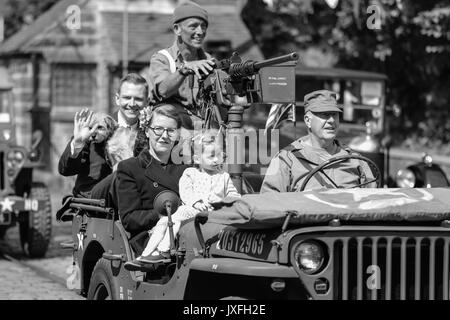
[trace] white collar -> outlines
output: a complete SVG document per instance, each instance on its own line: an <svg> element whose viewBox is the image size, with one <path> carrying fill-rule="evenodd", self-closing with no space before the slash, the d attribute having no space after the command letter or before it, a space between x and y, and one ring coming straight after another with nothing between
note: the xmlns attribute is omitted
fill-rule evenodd
<svg viewBox="0 0 450 320"><path fill-rule="evenodd" d="M138 125L138 122L137 122L132 125L128 125L125 119L125 118L120 110L118 112L118 125L121 127L128 127L132 129L132 130L136 130Z"/></svg>

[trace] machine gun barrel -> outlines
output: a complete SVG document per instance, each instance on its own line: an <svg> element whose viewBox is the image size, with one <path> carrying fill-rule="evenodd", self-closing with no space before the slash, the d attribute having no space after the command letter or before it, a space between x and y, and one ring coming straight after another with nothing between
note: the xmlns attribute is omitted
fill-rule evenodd
<svg viewBox="0 0 450 320"><path fill-rule="evenodd" d="M276 57L259 62L255 62L254 67L257 71L258 70L265 67L290 61L297 61L298 59L298 54L295 52L288 54L277 57Z"/></svg>
<svg viewBox="0 0 450 320"><path fill-rule="evenodd" d="M298 54L296 52L273 58L259 62L251 61L251 60L239 63L230 63L228 74L233 78L241 78L253 75L257 73L260 69L265 67L290 61L294 61L298 60Z"/></svg>

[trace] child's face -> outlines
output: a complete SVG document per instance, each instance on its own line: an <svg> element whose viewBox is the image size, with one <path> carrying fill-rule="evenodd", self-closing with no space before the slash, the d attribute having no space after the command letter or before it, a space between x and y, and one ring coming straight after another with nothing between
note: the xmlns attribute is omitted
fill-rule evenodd
<svg viewBox="0 0 450 320"><path fill-rule="evenodd" d="M224 155L222 149L219 145L213 143L209 144L203 146L203 151L200 158L199 164L202 169L208 172L217 172L222 170L222 166L224 161Z"/></svg>

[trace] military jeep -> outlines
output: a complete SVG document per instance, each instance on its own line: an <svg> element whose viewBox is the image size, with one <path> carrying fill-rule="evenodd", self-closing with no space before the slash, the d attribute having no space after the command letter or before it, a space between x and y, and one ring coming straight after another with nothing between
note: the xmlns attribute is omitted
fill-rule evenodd
<svg viewBox="0 0 450 320"><path fill-rule="evenodd" d="M29 150L17 144L14 108L12 96L12 83L5 68L0 67L0 206L0 238L3 238L7 230L18 223L21 243L23 250L31 257L41 257L45 255L50 240L52 223L50 196L47 186L40 182L33 182L33 169L40 165L39 158L39 144L42 139L42 133L38 131L33 134L32 146Z"/></svg>
<svg viewBox="0 0 450 320"><path fill-rule="evenodd" d="M331 189L289 193L246 194L240 199L225 199L217 209L207 214L201 214L181 227L179 234L175 240L170 261L135 271L127 271L123 265L136 257L128 242L128 236L117 213L105 207L102 200L70 198L66 200L64 213L60 211L59 219L72 222L73 242L62 244L73 251L79 283L71 287L91 299L252 299L385 300L449 300L450 226L450 190L442 188L421 189L417 188L370 189Z"/></svg>

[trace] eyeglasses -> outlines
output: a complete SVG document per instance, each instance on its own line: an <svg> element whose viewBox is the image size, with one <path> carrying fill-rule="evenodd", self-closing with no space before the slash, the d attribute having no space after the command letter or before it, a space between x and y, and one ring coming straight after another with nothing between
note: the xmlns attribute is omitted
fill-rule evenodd
<svg viewBox="0 0 450 320"><path fill-rule="evenodd" d="M148 127L158 136L162 136L165 131L166 131L169 137L174 137L177 133L178 129L171 128L157 127Z"/></svg>

